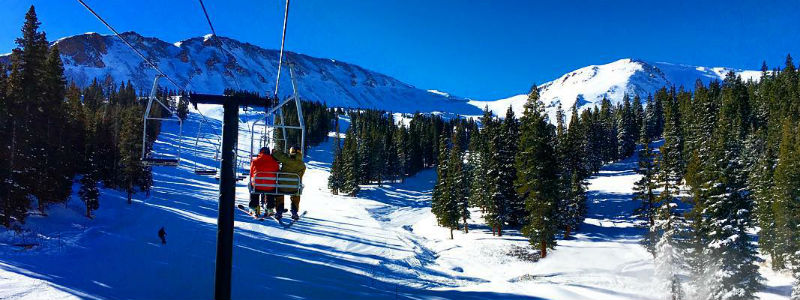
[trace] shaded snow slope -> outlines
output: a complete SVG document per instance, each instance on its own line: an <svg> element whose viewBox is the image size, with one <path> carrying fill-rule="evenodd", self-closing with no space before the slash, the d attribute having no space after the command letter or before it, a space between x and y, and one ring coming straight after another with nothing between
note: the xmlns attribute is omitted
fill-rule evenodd
<svg viewBox="0 0 800 300"><path fill-rule="evenodd" d="M143 37L133 31L121 34L156 64L180 86L194 92L221 94L225 88L254 91L264 94L274 93L279 54L277 50L266 49L230 38L220 37L224 50L211 36L197 37L171 44L153 37ZM359 66L331 59L317 58L288 51L285 55L285 61L292 63L297 80L299 96L308 100L325 102L330 106L361 108L373 108L405 113L438 111L462 114L478 114L479 110L469 104L464 100L441 92L422 90L383 74L365 69ZM55 42L62 54L66 78L82 86L90 84L92 79L97 78L101 81L109 75L117 82L130 80L138 89L149 91L156 72L120 40L116 36L89 33L60 39ZM279 94L285 96L293 93L288 68L283 67ZM178 89L166 80L162 80L160 85L173 89Z"/></svg>
<svg viewBox="0 0 800 300"><path fill-rule="evenodd" d="M630 95L632 100L634 95L639 95L643 101L661 87L673 85L677 88L693 89L697 80L701 80L705 84L712 80L722 80L729 71L733 71L745 80L758 80L761 75L761 71L745 71L719 67L713 68L693 66L660 62L653 63L632 59L622 59L603 65L593 65L581 68L563 75L557 79L540 85L540 97L548 108L551 120L555 117L555 111L559 103L568 114L570 109L576 102L580 110L600 105L603 98L607 98L614 104L621 103L625 94ZM521 94L507 98L491 101L471 101L470 103L481 108L487 106L497 114L503 116L510 105L517 115L521 115L523 106L528 94Z"/></svg>

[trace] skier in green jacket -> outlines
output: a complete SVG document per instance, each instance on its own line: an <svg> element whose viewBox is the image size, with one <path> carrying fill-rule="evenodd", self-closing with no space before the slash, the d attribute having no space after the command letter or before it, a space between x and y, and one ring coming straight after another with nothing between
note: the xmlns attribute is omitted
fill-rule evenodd
<svg viewBox="0 0 800 300"><path fill-rule="evenodd" d="M293 186L302 184L302 178L306 169L305 163L303 161L303 155L299 147L291 147L288 155L279 150L275 149L273 152L273 157L282 164L280 172L285 173L296 174L297 176L283 174L279 176L278 183L280 185L289 185ZM292 219L295 220L299 219L298 213L299 209L300 195L290 195ZM284 205L284 200L283 196L276 196L276 213L275 218L280 220ZM283 193L297 193L297 188L282 187L278 190ZM299 178L300 182L295 181Z"/></svg>

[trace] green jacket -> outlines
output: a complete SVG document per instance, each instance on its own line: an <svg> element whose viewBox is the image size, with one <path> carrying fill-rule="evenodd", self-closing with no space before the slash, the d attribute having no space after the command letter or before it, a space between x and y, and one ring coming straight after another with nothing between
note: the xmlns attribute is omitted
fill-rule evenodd
<svg viewBox="0 0 800 300"><path fill-rule="evenodd" d="M289 173L293 173L298 175L301 181L304 174L306 168L302 155L289 155L279 150L273 151L273 156L277 161L281 163L281 172ZM282 191L286 191L288 189L281 189Z"/></svg>

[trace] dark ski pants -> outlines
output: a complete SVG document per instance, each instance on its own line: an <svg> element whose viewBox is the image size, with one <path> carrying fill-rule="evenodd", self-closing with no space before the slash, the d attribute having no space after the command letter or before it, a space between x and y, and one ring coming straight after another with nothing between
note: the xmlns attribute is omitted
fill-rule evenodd
<svg viewBox="0 0 800 300"><path fill-rule="evenodd" d="M292 195L291 197L290 195L291 207L291 212L295 213L299 211L299 207L300 197L299 195ZM282 195L278 195L280 196L275 196L276 200L276 204L278 208L278 211L283 211L281 210L285 207L284 204L284 196Z"/></svg>

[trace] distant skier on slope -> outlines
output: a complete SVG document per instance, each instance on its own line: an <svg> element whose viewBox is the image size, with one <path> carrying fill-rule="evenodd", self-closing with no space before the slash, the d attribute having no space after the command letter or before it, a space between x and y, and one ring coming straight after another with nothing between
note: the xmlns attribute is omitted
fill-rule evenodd
<svg viewBox="0 0 800 300"><path fill-rule="evenodd" d="M281 172L286 173L297 174L297 178L299 178L301 184L306 167L304 162L302 152L299 147L291 147L288 155L276 149L273 151L273 155L281 164ZM292 219L295 220L299 219L298 213L299 209L300 195L290 195ZM280 220L284 207L284 197L281 195L276 197L277 212L275 216L276 219ZM298 184L298 182L286 180L287 179L296 177L288 175L283 175L278 180L279 184L292 185ZM280 193L297 193L297 188L279 188Z"/></svg>
<svg viewBox="0 0 800 300"><path fill-rule="evenodd" d="M270 192L274 191L276 181L273 179L256 179L258 178L269 177L276 178L276 173L280 168L278 163L270 154L270 150L267 146L260 149L257 159L256 157L251 163L250 178L251 176L254 191ZM260 203L264 200L261 194L251 192L249 206L254 213L255 217L260 217ZM268 210L264 215L270 215L274 213L270 207L269 203L274 201L274 195L262 195L266 196L268 205Z"/></svg>
<svg viewBox="0 0 800 300"><path fill-rule="evenodd" d="M158 232L158 235L162 242L162 244L166 244L166 235L165 228L162 226Z"/></svg>

